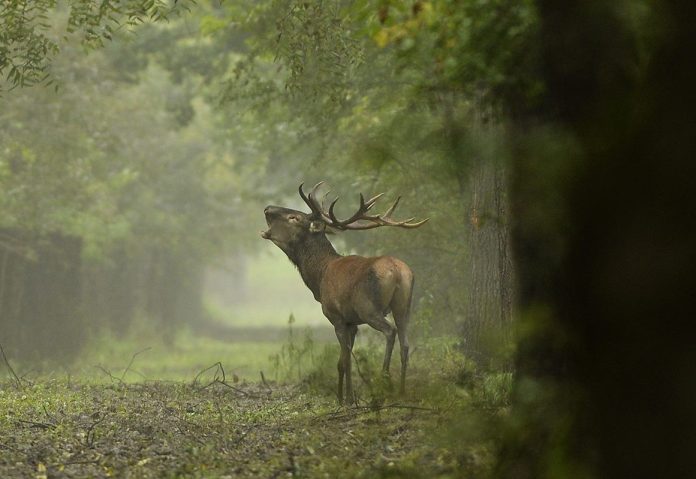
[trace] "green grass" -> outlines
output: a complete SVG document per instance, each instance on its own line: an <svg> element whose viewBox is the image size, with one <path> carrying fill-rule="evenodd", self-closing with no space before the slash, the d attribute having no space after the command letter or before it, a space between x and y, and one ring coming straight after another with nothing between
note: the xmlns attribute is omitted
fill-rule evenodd
<svg viewBox="0 0 696 479"><path fill-rule="evenodd" d="M101 385L71 384L58 380L25 387L21 392L0 382L0 477L129 477L146 478L315 477L360 478L400 477L407 478L457 477L458 460L448 447L434 444L429 435L442 413L421 402L422 409L393 407L338 409L331 399L300 391L290 386L261 386L245 385L234 389L217 384L203 389L181 384L161 383Z"/></svg>
<svg viewBox="0 0 696 479"><path fill-rule="evenodd" d="M122 380L129 383L148 381L192 381L201 370L218 362L222 364L230 382L235 375L241 381L260 381L260 370L269 378L273 375L271 357L279 352L283 345L282 336L275 340L228 341L193 334L189 329L177 334L172 344L166 344L152 329L140 327L121 339L106 333L91 340L87 347L73 363L57 370L47 365L37 368L38 372L27 376L49 377L56 378L70 375L82 381L107 383ZM20 375L31 367L18 365L16 369Z"/></svg>

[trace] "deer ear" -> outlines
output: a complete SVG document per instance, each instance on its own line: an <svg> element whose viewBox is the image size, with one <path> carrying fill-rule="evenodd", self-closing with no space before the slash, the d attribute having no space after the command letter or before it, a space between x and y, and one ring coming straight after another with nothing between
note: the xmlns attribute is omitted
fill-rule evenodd
<svg viewBox="0 0 696 479"><path fill-rule="evenodd" d="M313 220L315 221L311 221L310 225L309 230L312 233L317 233L324 232L326 228L326 224L322 221L318 220Z"/></svg>

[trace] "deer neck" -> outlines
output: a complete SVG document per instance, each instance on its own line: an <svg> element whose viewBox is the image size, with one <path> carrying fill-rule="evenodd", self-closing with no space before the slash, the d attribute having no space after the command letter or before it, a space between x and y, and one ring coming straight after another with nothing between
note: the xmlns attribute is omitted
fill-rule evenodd
<svg viewBox="0 0 696 479"><path fill-rule="evenodd" d="M312 292L317 301L321 301L320 296L320 284L329 263L334 259L340 257L324 234L316 234L308 236L308 239L301 243L287 255L290 259L297 267L305 284Z"/></svg>

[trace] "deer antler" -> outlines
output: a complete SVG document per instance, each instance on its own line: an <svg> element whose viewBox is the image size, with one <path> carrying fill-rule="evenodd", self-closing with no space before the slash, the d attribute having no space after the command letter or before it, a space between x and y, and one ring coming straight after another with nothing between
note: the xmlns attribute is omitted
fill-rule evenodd
<svg viewBox="0 0 696 479"><path fill-rule="evenodd" d="M325 181L319 181L312 189L308 195L304 195L303 187L304 183L301 183L299 187L299 194L304 201L309 207L313 214L315 216L323 220L328 224L330 221L330 219L323 209L323 207L316 198L316 193L318 189Z"/></svg>
<svg viewBox="0 0 696 479"><path fill-rule="evenodd" d="M367 215L368 212L385 193L380 193L365 201L364 196L360 193L360 204L358 210L349 218L345 220L339 220L334 213L334 208L339 198L334 199L329 207L328 212L323 208L323 201L320 203L316 198L316 191L324 182L322 181L317 184L308 195L305 195L302 188L303 184L300 185L299 194L315 215L321 218L330 227L341 230L364 230L371 229L383 226L392 226L406 228L416 228L421 226L427 222L429 218L419 221L414 221L416 218L410 218L406 220L398 221L391 219L391 215L394 211L399 203L401 197L399 196L393 204L382 215Z"/></svg>

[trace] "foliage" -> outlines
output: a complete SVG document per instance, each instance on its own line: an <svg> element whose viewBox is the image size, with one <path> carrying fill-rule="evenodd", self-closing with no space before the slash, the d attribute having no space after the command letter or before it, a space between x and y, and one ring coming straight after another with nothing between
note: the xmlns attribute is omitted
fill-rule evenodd
<svg viewBox="0 0 696 479"><path fill-rule="evenodd" d="M87 0L74 0L59 4L54 0L8 0L0 4L0 78L4 77L11 87L24 87L45 82L51 78L51 63L62 47L62 38L69 36L75 37L84 45L90 47L103 46L105 40L110 41L120 31L127 31L146 21L163 21L189 8L189 0L109 0L105 1Z"/></svg>
<svg viewBox="0 0 696 479"><path fill-rule="evenodd" d="M211 126L211 115L204 104L197 103L194 120L182 126L169 106L176 95L184 93L184 88L172 84L166 72L154 66L143 72L142 81L137 85L118 82L117 71L102 54L93 54L87 60L76 50L65 50L55 65L61 74L79 75L80 79L66 86L60 94L40 89L25 90L5 99L0 121L3 125L1 139L4 149L0 154L0 180L2 186L0 223L4 226L42 234L59 231L84 238L88 255L97 256L113 242L135 236L171 249L185 249L189 252L201 252L220 242L223 226L233 220L230 213L235 177L230 175L223 183L224 160L213 156L211 141L204 132Z"/></svg>

